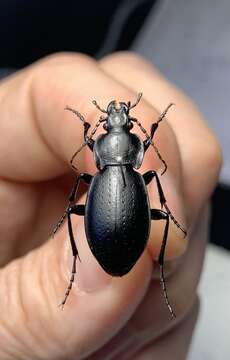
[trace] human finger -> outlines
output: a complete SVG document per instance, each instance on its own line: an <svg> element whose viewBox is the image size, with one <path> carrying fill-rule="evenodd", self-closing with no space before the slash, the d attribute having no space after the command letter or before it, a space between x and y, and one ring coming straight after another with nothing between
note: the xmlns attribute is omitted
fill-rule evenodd
<svg viewBox="0 0 230 360"><path fill-rule="evenodd" d="M62 270L65 275L69 266L69 260L62 266L63 257L62 244L66 243L67 229L64 227L58 238L45 244L40 248L32 251L27 255L8 264L0 273L1 288L5 291L5 301L2 305L2 311L1 320L2 324L1 349L3 356L14 358L18 356L31 357L31 349L33 349L33 355L39 357L49 354L49 358L68 355L80 348L79 357L86 352L90 352L105 342L127 321L145 293L151 275L151 262L146 252L131 274L121 279L113 279L112 284L105 292L105 300L99 300L103 297L100 291L98 303L93 295L86 292L86 296L83 301L82 293L77 288L76 295L73 290L72 302L65 312L64 319L60 319L56 306L52 307L58 297L55 289L65 288L64 283L68 283L62 277ZM3 158L3 176L5 182L10 180L24 182L45 179L51 176L56 176L61 172L67 170L57 162L52 166L53 154L49 148L53 143L49 136L49 146L40 151L39 147L45 146L40 141L40 135L35 136L36 130L30 131L29 117L25 109L28 124L23 124L16 148L12 150L12 155L6 165ZM104 75L108 85L103 91L108 95L109 91L116 96L116 92L130 98L131 93L117 82L110 81L109 77ZM91 271L91 276L94 280L101 277L99 267L95 263L90 267L89 263L94 259L84 259ZM10 86L7 80L4 84L7 88L6 95L11 87L13 92L15 78L10 78ZM76 316L79 324L81 331L73 336ZM9 323L9 307L15 318L14 327ZM17 159L22 161L22 167L15 168L13 165L16 160L16 150L18 155ZM32 157L26 153L35 146L37 157ZM95 317L95 332L89 334L92 324L93 313ZM90 323L85 321L84 315L91 309L90 317ZM25 133L28 133L36 137L26 141ZM117 289L117 283L126 287L126 291ZM3 112L4 116L3 124L7 126L7 113ZM63 339L68 342L68 348L63 348ZM36 308L36 321L31 320L34 315L34 308ZM142 287L136 289L135 283L141 283ZM105 311L104 301L107 301L108 311ZM151 107L146 106L146 111L154 111ZM24 80L25 73L17 74ZM40 346L36 346L35 342L38 337ZM115 303L111 302L109 292L115 301ZM61 153L60 159L65 159L65 155ZM11 140L16 139L14 131ZM88 168L84 163L81 169ZM10 133L10 129L5 129L6 133ZM15 87L20 90L20 83ZM43 156L47 158L43 164ZM28 92L25 92L24 97L28 96ZM26 165L33 171L29 172ZM42 332L43 326L47 330ZM77 241L81 242L80 235ZM16 327L18 332L13 331ZM51 168L47 169L49 163ZM81 318L78 314L83 314Z"/></svg>
<svg viewBox="0 0 230 360"><path fill-rule="evenodd" d="M179 146L182 163L183 190L185 195L186 208L188 212L188 217L191 218L200 211L204 202L209 198L216 184L222 161L222 157L220 147L215 137L209 129L205 120L193 102L181 91L172 84L167 81L152 65L142 58L132 53L125 52L113 55L102 59L101 64L103 70L122 83L131 89L136 89L141 86L145 99L157 109L161 112L168 103L175 103L174 110L167 113L167 120L172 128L177 140ZM207 178L207 168L209 175Z"/></svg>
<svg viewBox="0 0 230 360"><path fill-rule="evenodd" d="M82 125L79 119L74 117L72 113L68 113L63 110L66 104L78 104L77 108L85 117L87 121L91 122L98 117L98 110L90 103L90 99L96 98L105 108L111 99L126 100L133 99L135 94L103 72L92 59L82 55L71 54L54 56L37 63L4 81L0 87L1 109L1 127L3 138L0 149L1 175L4 179L3 189L7 189L3 193L4 198L14 199L13 204L14 208L3 214L2 221L7 224L4 220L4 216L15 211L15 208L20 201L21 214L25 213L23 209L29 199L23 201L21 196L22 192L12 188L21 186L18 182L36 181L50 179L68 171L68 162L75 150L82 142L83 134ZM169 140L166 150L169 167L178 184L180 179L180 161L178 157L177 144L169 126L163 124L164 134ZM76 161L79 171L93 172L95 169L90 151L83 150ZM38 218L42 221L48 223L51 218L50 205L58 198L57 193L49 187L49 194L44 193L44 200L42 204L46 210L46 220L42 215ZM155 110L143 101L140 107L136 109L135 114L154 116ZM38 201L33 202L34 210L30 208L29 214L36 216L37 212L37 206L41 206L41 196L35 197ZM9 149L9 142L15 145L10 148L11 152L9 158L5 155ZM178 245L178 252L182 251L183 245ZM171 202L177 207L177 198ZM21 195L17 203L17 193ZM30 199L34 198L29 190ZM172 154L171 146L176 150ZM28 236L32 244L30 232ZM62 194L62 199L64 207L64 198ZM160 133L157 138L162 138ZM11 180L9 185L7 179ZM13 180L17 182L14 186ZM88 74L82 77L81 74ZM161 145L164 151L164 144ZM148 153L146 157L148 163ZM26 229L28 233L28 224ZM25 193L25 185L23 191Z"/></svg>
<svg viewBox="0 0 230 360"><path fill-rule="evenodd" d="M102 71L94 60L80 54L61 54L42 60L3 81L0 87L1 116L0 129L2 136L0 148L1 177L12 180L23 181L37 181L52 178L67 172L69 160L76 149L83 141L83 126L79 119L63 109L68 105L77 108L90 123L98 119L99 112L91 102L95 98L100 102L102 107L106 107L111 99L128 100L136 94L127 89ZM85 162L81 153L78 160L79 171L85 170ZM146 104L141 108L146 114L155 113L151 107Z"/></svg>

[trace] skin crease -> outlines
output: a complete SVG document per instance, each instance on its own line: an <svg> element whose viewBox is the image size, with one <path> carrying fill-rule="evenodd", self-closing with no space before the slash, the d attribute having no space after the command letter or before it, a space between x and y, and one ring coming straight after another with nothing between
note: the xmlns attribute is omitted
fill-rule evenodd
<svg viewBox="0 0 230 360"><path fill-rule="evenodd" d="M114 54L97 62L84 55L69 53L50 56L0 82L0 203L0 259L1 265L0 278L1 300L0 327L0 359L91 359L121 360L166 359L185 359L198 312L197 287L202 267L208 231L208 201L217 181L221 165L220 147L195 106L187 97L167 81L150 65L132 53L122 53ZM101 114L90 102L95 98L104 109L112 99L134 102L139 91L143 91L143 99L136 108L131 111L131 115L139 119L147 130L169 103L173 102L177 105L171 109L157 131L154 140L169 167L167 173L160 178L169 207L175 216L188 230L187 239L171 224L166 255L167 287L171 303L177 315L176 321L171 321L163 297L158 277L158 269L154 262L157 258L162 240L163 224L156 222L152 225L148 247L141 258L129 274L121 278L112 278L104 273L88 249L83 226L83 218L73 217L74 231L82 262L77 264L77 273L74 286L63 312L57 306L62 299L69 279L71 266L71 254L66 223L53 239L48 239L51 227L63 213L75 175L70 171L69 160L83 140L83 127L78 118L63 110L68 105L80 111L89 122L95 123ZM96 170L91 152L85 148L75 160L79 171L94 174ZM156 168L160 172L161 165L151 148L149 149L140 172ZM159 207L154 183L148 186L151 206ZM78 203L84 203L84 188ZM142 136L139 129L134 130Z"/></svg>

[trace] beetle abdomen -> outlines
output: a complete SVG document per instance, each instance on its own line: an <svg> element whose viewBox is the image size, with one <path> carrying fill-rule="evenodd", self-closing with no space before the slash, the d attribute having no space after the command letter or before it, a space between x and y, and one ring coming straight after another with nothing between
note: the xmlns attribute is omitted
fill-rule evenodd
<svg viewBox="0 0 230 360"><path fill-rule="evenodd" d="M106 166L104 170L96 174L91 183L89 189L86 203L85 228L88 242L92 252L101 266L103 267L106 272L114 276L121 276L129 272L141 255L146 245L148 239L150 227L150 212L148 196L142 176L130 166Z"/></svg>

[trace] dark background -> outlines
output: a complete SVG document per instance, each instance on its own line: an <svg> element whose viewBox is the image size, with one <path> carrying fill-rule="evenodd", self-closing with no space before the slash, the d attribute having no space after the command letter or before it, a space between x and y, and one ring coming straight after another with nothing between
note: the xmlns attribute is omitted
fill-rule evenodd
<svg viewBox="0 0 230 360"><path fill-rule="evenodd" d="M134 0L126 2L117 0L83 1L70 0L66 1L49 0L45 1L32 0L0 0L0 66L18 68L25 66L46 55L59 51L77 51L86 53L92 56L96 55L104 42L110 26L118 8L124 3L130 4L130 10L123 22L123 30L117 42L114 47L113 51L118 50L128 49L132 41L142 25L147 14L155 2L151 0L139 0L138 2ZM133 7L134 2L138 5ZM120 17L122 21L122 11Z"/></svg>

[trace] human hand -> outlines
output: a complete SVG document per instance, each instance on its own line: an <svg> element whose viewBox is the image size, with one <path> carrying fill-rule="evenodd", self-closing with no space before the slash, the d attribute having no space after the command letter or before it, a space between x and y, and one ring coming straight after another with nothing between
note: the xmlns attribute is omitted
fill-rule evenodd
<svg viewBox="0 0 230 360"><path fill-rule="evenodd" d="M98 63L81 54L60 54L45 59L23 70L3 81L0 86L0 134L0 192L1 206L0 227L1 231L0 250L1 271L0 276L1 302L0 325L0 359L83 359L153 359L184 358L195 322L198 306L196 291L201 269L208 229L207 202L216 183L221 163L221 156L218 144L204 123L200 114L186 97L140 58L128 53L120 53L104 58ZM138 91L143 91L144 100L133 110L134 116L139 119L148 131L160 112L171 102L176 103L158 129L154 139L168 165L168 172L160 178L169 207L177 219L190 230L187 239L171 224L166 256L167 286L171 303L177 315L176 321L171 321L157 276L158 269L153 260L157 259L162 239L162 225L153 223L147 250L129 274L121 278L112 278L105 274L89 251L84 232L83 219L76 217L73 221L79 251L82 262L77 264L76 280L63 312L58 307L68 284L72 258L66 224L53 239L46 240L50 229L64 210L73 179L69 167L69 160L83 140L83 127L79 120L70 113L62 111L67 104L79 110L89 122L96 122L100 115L90 101L95 98L104 108L113 98L122 101L134 100ZM89 150L83 150L76 160L79 171L93 174L95 170L92 154ZM161 167L153 151L149 148L141 172ZM151 185L149 191L151 203L157 207L155 187ZM84 203L84 192L78 203Z"/></svg>

